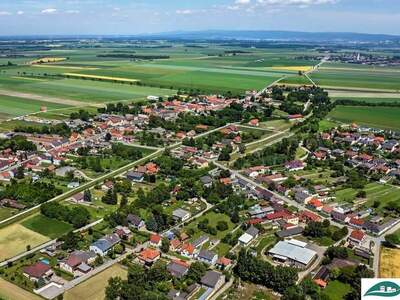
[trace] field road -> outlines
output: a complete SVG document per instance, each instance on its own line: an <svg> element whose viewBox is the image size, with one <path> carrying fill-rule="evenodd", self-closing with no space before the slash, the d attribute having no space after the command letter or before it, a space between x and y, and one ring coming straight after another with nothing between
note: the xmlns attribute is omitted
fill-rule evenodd
<svg viewBox="0 0 400 300"><path fill-rule="evenodd" d="M96 104L94 103L88 103L82 102L75 100L63 98L47 96L35 94L12 91L1 89L0 90L0 95L22 98L32 100L47 102L52 103L63 104L73 106L96 106Z"/></svg>

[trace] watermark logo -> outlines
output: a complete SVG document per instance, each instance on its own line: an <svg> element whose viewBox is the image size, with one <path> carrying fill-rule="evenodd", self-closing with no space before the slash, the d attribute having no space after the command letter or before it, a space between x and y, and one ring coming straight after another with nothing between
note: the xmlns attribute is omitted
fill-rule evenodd
<svg viewBox="0 0 400 300"><path fill-rule="evenodd" d="M382 299L386 298L395 299L400 299L400 279L395 278L391 279L379 279L373 278L375 279L362 279L361 283L362 293L362 299L369 300Z"/></svg>

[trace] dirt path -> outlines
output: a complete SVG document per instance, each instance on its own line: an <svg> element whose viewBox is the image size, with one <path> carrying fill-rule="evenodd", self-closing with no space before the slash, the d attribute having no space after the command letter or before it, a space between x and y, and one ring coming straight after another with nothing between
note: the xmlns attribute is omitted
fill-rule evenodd
<svg viewBox="0 0 400 300"><path fill-rule="evenodd" d="M15 97L33 100L48 102L52 103L63 104L73 106L84 106L95 105L95 103L89 103L81 102L77 100L74 100L62 98L47 96L35 94L18 92L14 91L0 89L0 95Z"/></svg>

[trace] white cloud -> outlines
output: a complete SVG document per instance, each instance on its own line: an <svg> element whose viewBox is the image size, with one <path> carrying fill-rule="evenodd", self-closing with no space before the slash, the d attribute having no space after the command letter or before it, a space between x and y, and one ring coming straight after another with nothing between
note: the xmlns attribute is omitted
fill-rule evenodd
<svg viewBox="0 0 400 300"><path fill-rule="evenodd" d="M53 8L47 8L49 9L45 9L40 12L43 14L53 14L57 13L57 9Z"/></svg>
<svg viewBox="0 0 400 300"><path fill-rule="evenodd" d="M0 16L7 16L11 15L11 13L7 11L0 11Z"/></svg>
<svg viewBox="0 0 400 300"><path fill-rule="evenodd" d="M187 15L193 14L193 11L189 9L184 9L186 10L176 10L176 14Z"/></svg>
<svg viewBox="0 0 400 300"><path fill-rule="evenodd" d="M18 10L17 15L23 15L24 13L24 11L19 11Z"/></svg>
<svg viewBox="0 0 400 300"><path fill-rule="evenodd" d="M67 10L66 13L69 14L78 14L81 12L78 10Z"/></svg>
<svg viewBox="0 0 400 300"><path fill-rule="evenodd" d="M337 2L337 0L257 0L258 3L264 5L279 5L283 6L288 5L298 6L309 5L330 4Z"/></svg>
<svg viewBox="0 0 400 300"><path fill-rule="evenodd" d="M248 4L252 1L250 0L236 0L235 3L236 4L243 5Z"/></svg>

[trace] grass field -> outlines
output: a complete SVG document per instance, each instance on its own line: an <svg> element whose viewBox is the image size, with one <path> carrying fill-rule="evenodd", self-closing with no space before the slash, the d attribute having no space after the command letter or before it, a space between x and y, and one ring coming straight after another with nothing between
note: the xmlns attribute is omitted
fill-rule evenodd
<svg viewBox="0 0 400 300"><path fill-rule="evenodd" d="M0 119L6 119L28 114L35 112L39 112L41 107L44 106L49 110L54 109L68 108L70 106L60 103L53 103L42 101L32 100L15 97L6 96L0 95Z"/></svg>
<svg viewBox="0 0 400 300"><path fill-rule="evenodd" d="M4 279L0 278L0 298L6 300L41 300L42 298L23 289L17 286L12 284Z"/></svg>
<svg viewBox="0 0 400 300"><path fill-rule="evenodd" d="M25 251L28 244L32 248L44 243L51 239L36 232L29 229L20 224L17 223L0 229L0 261L7 259Z"/></svg>
<svg viewBox="0 0 400 300"><path fill-rule="evenodd" d="M400 276L400 249L394 249L383 247L382 246L380 253L379 278L399 278Z"/></svg>
<svg viewBox="0 0 400 300"><path fill-rule="evenodd" d="M125 279L127 276L127 271L117 264L96 275L92 277L88 280L69 290L64 294L64 299L67 300L85 299L96 300L103 300L105 296L105 288L107 285L108 280L112 277L118 276Z"/></svg>
<svg viewBox="0 0 400 300"><path fill-rule="evenodd" d="M327 296L330 300L340 300L344 299L344 296L351 290L351 286L347 284L341 282L337 280L333 280L328 283L327 287L323 290L323 294Z"/></svg>
<svg viewBox="0 0 400 300"><path fill-rule="evenodd" d="M319 85L323 86L342 87L361 88L372 89L393 90L397 91L400 90L400 77L398 72L389 68L365 68L363 69L350 67L346 68L329 68L329 64L324 64L318 71L311 74L311 78Z"/></svg>
<svg viewBox="0 0 400 300"><path fill-rule="evenodd" d="M57 219L51 219L45 216L39 214L29 218L21 223L25 227L38 233L53 239L57 238L71 230L72 230L72 226L70 224L56 220Z"/></svg>
<svg viewBox="0 0 400 300"><path fill-rule="evenodd" d="M375 183L368 183L363 190L365 190L367 195L367 200L366 205L371 206L375 200L376 201L380 202L378 209L382 209L388 202L395 201L400 201L400 189L391 186ZM358 191L352 188L349 188L336 191L336 195L338 202L350 202L354 200Z"/></svg>
<svg viewBox="0 0 400 300"><path fill-rule="evenodd" d="M400 108L396 107L379 107L337 106L327 117L346 123L351 123L355 122L357 124L371 127L376 128L396 130L400 129Z"/></svg>

